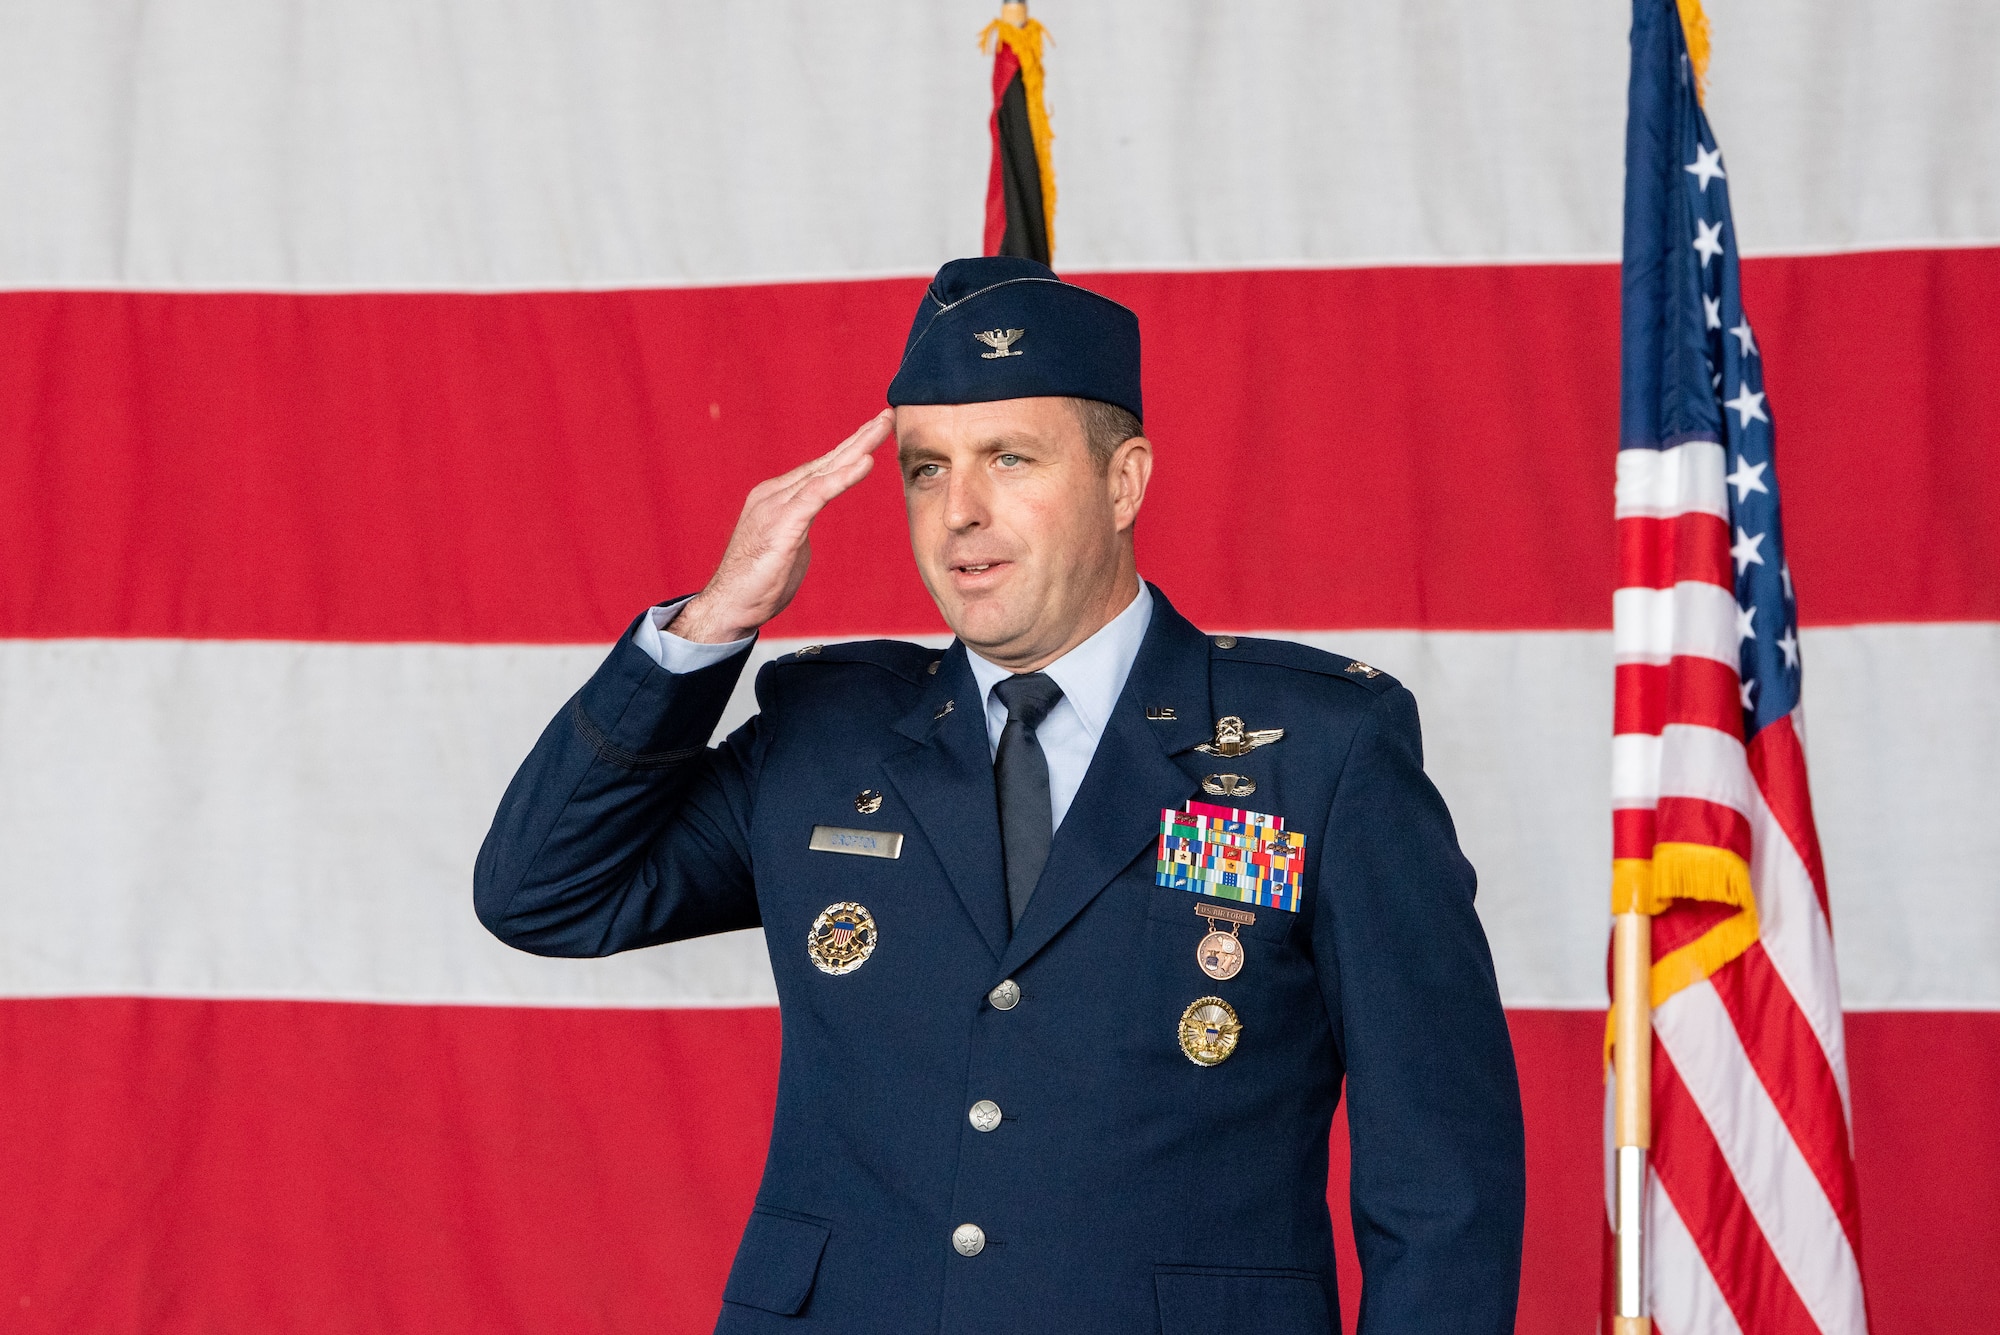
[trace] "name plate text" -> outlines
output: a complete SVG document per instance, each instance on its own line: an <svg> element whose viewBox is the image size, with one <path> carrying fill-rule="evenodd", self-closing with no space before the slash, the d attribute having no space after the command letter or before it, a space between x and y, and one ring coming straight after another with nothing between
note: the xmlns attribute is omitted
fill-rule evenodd
<svg viewBox="0 0 2000 1335"><path fill-rule="evenodd" d="M899 833L819 825L813 828L809 844L810 850L891 859L899 858L905 835Z"/></svg>

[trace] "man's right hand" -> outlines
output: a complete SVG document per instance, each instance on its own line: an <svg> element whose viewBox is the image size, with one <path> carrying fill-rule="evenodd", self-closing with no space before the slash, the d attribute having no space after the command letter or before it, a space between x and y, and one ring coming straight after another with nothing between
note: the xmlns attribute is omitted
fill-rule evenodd
<svg viewBox="0 0 2000 1335"><path fill-rule="evenodd" d="M827 503L863 479L873 469L873 451L893 435L893 409L885 409L828 453L751 489L719 566L703 591L687 602L667 629L672 634L697 643L724 643L750 637L788 605L800 587L810 560L809 533L812 522Z"/></svg>

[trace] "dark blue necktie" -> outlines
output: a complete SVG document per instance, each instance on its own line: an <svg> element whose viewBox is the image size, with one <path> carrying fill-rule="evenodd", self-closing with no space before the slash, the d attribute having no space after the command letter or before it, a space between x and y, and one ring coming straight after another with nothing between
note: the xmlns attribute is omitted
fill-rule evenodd
<svg viewBox="0 0 2000 1335"><path fill-rule="evenodd" d="M1048 763L1035 731L1063 695L1060 686L1041 672L1012 676L992 688L1009 713L996 751L995 770L1010 921L1017 926L1048 858L1053 833L1052 804Z"/></svg>

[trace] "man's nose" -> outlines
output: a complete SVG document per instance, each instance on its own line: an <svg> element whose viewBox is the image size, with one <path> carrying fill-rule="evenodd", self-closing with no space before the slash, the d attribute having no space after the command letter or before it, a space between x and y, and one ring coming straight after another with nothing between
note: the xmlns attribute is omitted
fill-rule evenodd
<svg viewBox="0 0 2000 1335"><path fill-rule="evenodd" d="M947 482L943 516L946 527L952 532L962 532L981 526L986 518L986 500L983 486L976 475L954 470Z"/></svg>

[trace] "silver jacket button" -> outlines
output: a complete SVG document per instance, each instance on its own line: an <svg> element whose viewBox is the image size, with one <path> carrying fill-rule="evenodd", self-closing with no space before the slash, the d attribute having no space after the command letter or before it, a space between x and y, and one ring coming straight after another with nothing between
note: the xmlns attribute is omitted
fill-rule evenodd
<svg viewBox="0 0 2000 1335"><path fill-rule="evenodd" d="M998 1128L1002 1120L1002 1114L998 1105L990 1100L980 1100L971 1107L968 1114L970 1122L974 1129L983 1133L989 1133Z"/></svg>
<svg viewBox="0 0 2000 1335"><path fill-rule="evenodd" d="M988 995L988 1001L996 1010L1007 1011L1018 1005L1021 998L1021 988L1011 979L1007 979L993 988Z"/></svg>
<svg viewBox="0 0 2000 1335"><path fill-rule="evenodd" d="M959 1226L953 1232L952 1243L956 1251L963 1256L970 1257L978 1255L984 1248L986 1240L983 1230L975 1224L967 1223Z"/></svg>

